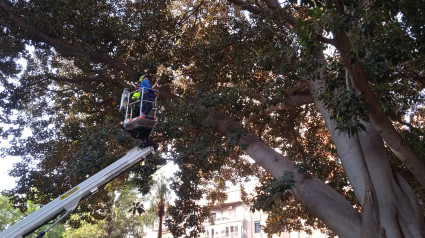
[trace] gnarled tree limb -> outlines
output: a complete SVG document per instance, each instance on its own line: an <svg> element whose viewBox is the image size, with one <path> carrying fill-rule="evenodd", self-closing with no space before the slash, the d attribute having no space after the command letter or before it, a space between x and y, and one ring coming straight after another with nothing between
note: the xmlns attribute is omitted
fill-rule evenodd
<svg viewBox="0 0 425 238"><path fill-rule="evenodd" d="M313 99L312 95L308 92L304 91L284 98L282 102L276 105L268 107L267 109L260 112L261 113L251 115L251 116L244 121L244 124L247 125L252 121L262 116L267 115L273 112L278 111L286 110L301 106L307 104L313 103Z"/></svg>

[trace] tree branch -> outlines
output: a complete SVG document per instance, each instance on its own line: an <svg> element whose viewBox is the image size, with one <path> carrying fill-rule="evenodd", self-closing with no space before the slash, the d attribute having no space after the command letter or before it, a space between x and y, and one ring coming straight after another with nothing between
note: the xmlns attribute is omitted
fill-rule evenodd
<svg viewBox="0 0 425 238"><path fill-rule="evenodd" d="M227 0L230 2L236 5L241 7L244 10L246 10L254 14L260 14L264 12L264 9L252 5L242 0ZM284 15L284 17L286 21L286 27L291 28L289 29L296 28L298 24L297 22L297 18L291 15ZM267 6L270 10L275 11L281 9L279 2L276 0L263 0L263 2L265 2Z"/></svg>
<svg viewBox="0 0 425 238"><path fill-rule="evenodd" d="M310 92L305 91L290 96L283 99L283 101L277 105L271 106L257 114L254 114L244 121L244 125L247 125L252 121L262 116L267 115L273 112L278 111L286 110L301 106L306 104L313 103L313 98Z"/></svg>
<svg viewBox="0 0 425 238"><path fill-rule="evenodd" d="M196 12L202 5L204 2L204 0L202 0L201 3L197 4L199 5L194 8L188 11L181 17L179 22L176 24L180 24L191 16L193 14L187 15L192 12Z"/></svg>
<svg viewBox="0 0 425 238"><path fill-rule="evenodd" d="M290 130L291 130L294 141L295 144L298 151L301 155L304 165L307 165L307 157L308 157L304 149L299 142L298 139L299 136L296 130L295 131L295 127L294 123L290 123L292 124ZM294 112L291 113L294 115L290 115L290 117L295 118L296 116ZM290 121L294 122L293 120Z"/></svg>
<svg viewBox="0 0 425 238"><path fill-rule="evenodd" d="M246 10L254 14L260 14L264 10L256 6L254 6L242 0L227 0L230 2L240 7L244 10Z"/></svg>
<svg viewBox="0 0 425 238"><path fill-rule="evenodd" d="M314 34L313 37L314 39L323 43L329 44L332 45L336 46L335 45L335 40L332 38L327 38L319 34Z"/></svg>
<svg viewBox="0 0 425 238"><path fill-rule="evenodd" d="M36 28L28 23L22 18L18 16L10 9L8 5L4 0L0 0L0 9L4 11L8 17L11 23L17 28L21 30L35 38L39 41L47 44L53 47L57 50L61 52L72 56L83 57L87 58L94 62L104 63L115 68L123 71L134 77L139 74L136 70L111 57L108 53L98 52L86 52L81 48L75 45L69 44L64 40L52 37L40 30ZM4 23L4 19L0 19L0 24L6 27L10 25L5 22ZM125 85L124 82L116 80L120 85Z"/></svg>
<svg viewBox="0 0 425 238"><path fill-rule="evenodd" d="M270 9L276 9L280 8L280 5L278 1L276 0L263 0Z"/></svg>
<svg viewBox="0 0 425 238"><path fill-rule="evenodd" d="M61 77L50 74L44 74L47 76L46 80L48 80L50 79L56 82L64 82L73 83L90 82L102 82L106 81L102 78L98 77L87 77L71 78Z"/></svg>
<svg viewBox="0 0 425 238"><path fill-rule="evenodd" d="M339 15L343 15L345 11L344 9L344 5L342 1L341 0L337 0L337 11Z"/></svg>

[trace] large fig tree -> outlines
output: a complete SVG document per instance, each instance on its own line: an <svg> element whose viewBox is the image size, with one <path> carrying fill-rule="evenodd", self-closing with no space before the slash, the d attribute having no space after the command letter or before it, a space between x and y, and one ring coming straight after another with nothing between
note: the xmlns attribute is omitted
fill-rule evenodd
<svg viewBox="0 0 425 238"><path fill-rule="evenodd" d="M313 227L327 227L340 237L425 237L423 206L425 179L424 107L425 5L419 1L402 1L332 0L322 1L232 0L225 1L181 0L113 1L103 0L61 1L42 0L38 1L0 0L1 50L1 119L5 126L0 133L11 140L11 146L3 154L23 156L22 162L16 165L11 174L20 178L17 187L6 193L18 206L28 200L44 203L106 165L136 143L119 129L120 116L117 111L120 91L146 72L153 74L161 99L160 123L154 138L181 169L175 173L174 190L178 198L174 206L169 207L168 225L176 237L197 237L202 230L201 221L208 217L208 206L200 206L196 201L205 196L211 201L223 201L220 190L226 186L226 181L240 182L257 175L261 183L253 200L253 209L262 209L270 214L266 231L272 233L279 232L282 228L301 229L300 218ZM147 180L163 161L153 160L136 169L134 180L142 192L147 192ZM94 211L85 219L102 218L102 201L108 196L101 193L81 209ZM21 135L25 128L33 133Z"/></svg>

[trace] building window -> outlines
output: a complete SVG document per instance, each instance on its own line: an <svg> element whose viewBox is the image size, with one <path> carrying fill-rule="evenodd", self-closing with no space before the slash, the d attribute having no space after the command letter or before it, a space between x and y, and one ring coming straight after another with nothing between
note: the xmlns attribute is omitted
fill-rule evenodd
<svg viewBox="0 0 425 238"><path fill-rule="evenodd" d="M260 233L261 231L260 222L258 221L259 222L254 222L255 229L255 233Z"/></svg>

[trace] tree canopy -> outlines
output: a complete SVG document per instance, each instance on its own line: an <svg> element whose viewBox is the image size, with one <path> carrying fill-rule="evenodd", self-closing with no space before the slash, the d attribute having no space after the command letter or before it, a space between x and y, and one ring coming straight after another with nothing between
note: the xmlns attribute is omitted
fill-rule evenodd
<svg viewBox="0 0 425 238"><path fill-rule="evenodd" d="M133 87L139 76L147 71L153 75L161 99L160 120L153 138L179 167L172 188L177 196L176 204L167 210L172 218L166 222L175 237L197 237L203 230L201 222L208 218L211 205L224 200L222 190L228 181L236 183L245 181L255 175L261 182L255 197L245 196L253 205L253 209L261 209L270 214L266 231L277 234L285 226L289 229L301 229L300 218L314 228L328 228L340 237L424 237L425 135L424 123L425 5L417 0L384 1L378 0L326 0L320 1L234 0L220 1L186 0L170 1L166 0L112 1L108 0L52 1L0 0L0 33L1 123L8 126L1 129L2 138L10 140L11 146L3 151L3 155L21 156L23 161L15 165L11 175L19 178L17 187L5 193L15 205L24 210L28 200L41 204L46 203L116 159L138 143L120 128L119 99L123 87ZM112 196L101 192L79 207L81 218L91 222L106 217L109 208L103 204ZM133 182L143 194L149 191L151 176L166 160L155 156L134 170ZM197 201L205 196L211 202L206 206L200 205ZM29 136L23 134L24 129L32 131Z"/></svg>

